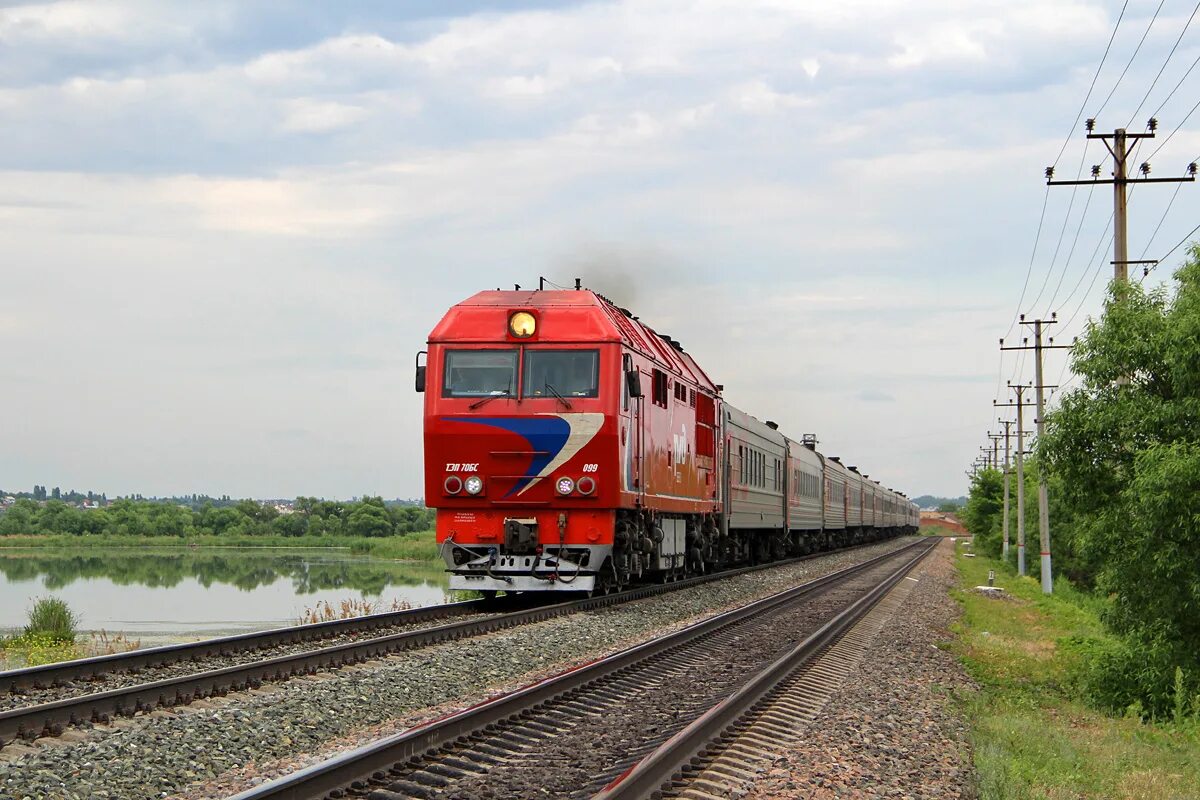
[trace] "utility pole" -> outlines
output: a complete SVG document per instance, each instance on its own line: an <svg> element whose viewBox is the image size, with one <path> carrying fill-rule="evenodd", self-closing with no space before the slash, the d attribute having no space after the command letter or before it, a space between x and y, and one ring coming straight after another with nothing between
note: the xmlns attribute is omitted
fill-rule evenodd
<svg viewBox="0 0 1200 800"><path fill-rule="evenodd" d="M1000 440L1004 438L1001 434L992 434L989 430L988 434L988 438L992 440L992 462L994 470L1000 468L998 448Z"/></svg>
<svg viewBox="0 0 1200 800"><path fill-rule="evenodd" d="M1111 184L1114 189L1114 247L1112 264L1114 268L1114 281L1128 281L1128 264L1146 264L1151 262L1140 260L1130 261L1128 257L1127 188L1130 184L1194 182L1198 166L1193 162L1187 165L1187 177L1165 178L1150 178L1151 166L1149 162L1143 162L1137 170L1142 177L1128 178L1127 160L1140 139L1154 139L1158 120L1152 117L1148 122L1146 133L1129 133L1123 128L1118 128L1111 134L1095 134L1095 119L1089 118L1085 124L1088 140L1100 139L1113 157L1112 180L1100 179L1101 166L1093 165L1091 169L1091 180L1053 181L1054 166L1047 167L1045 173L1048 185L1092 185Z"/></svg>
<svg viewBox="0 0 1200 800"><path fill-rule="evenodd" d="M1005 426L1005 432L1003 436L1005 444L1005 452L1003 474L1004 485L1003 508L1003 529L1002 560L1006 561L1009 549L1010 533L1009 513L1010 503L1010 483L1009 476L1011 455L1010 444L1010 431L1013 420L997 420Z"/></svg>
<svg viewBox="0 0 1200 800"><path fill-rule="evenodd" d="M1016 407L1017 440L1016 461L1017 487L1017 538L1018 572L1020 576L1026 576L1025 545L1025 488L1023 463L1024 449L1024 438L1023 409L1033 404L1024 402L1024 391L1029 388L1029 384L1013 384L1009 381L1008 386L1016 392L1016 403L993 404L998 407Z"/></svg>
<svg viewBox="0 0 1200 800"><path fill-rule="evenodd" d="M1042 338L1044 326L1057 323L1055 314L1048 320L1039 319L1032 321L1026 321L1023 314L1019 316L1022 325L1032 325L1034 329L1034 346L1024 345L1006 348L1001 339L1001 350L1035 350L1035 381L1037 417L1035 421L1039 438L1044 434L1044 389L1055 387L1044 384L1043 377L1044 358L1043 351L1049 349L1069 349L1074 345L1054 345L1052 337L1047 344L1043 344ZM1045 465L1040 465L1038 472L1038 491L1039 531L1042 591L1047 594L1052 593L1051 557L1047 485ZM1018 418L1020 421L1020 409L1018 409Z"/></svg>

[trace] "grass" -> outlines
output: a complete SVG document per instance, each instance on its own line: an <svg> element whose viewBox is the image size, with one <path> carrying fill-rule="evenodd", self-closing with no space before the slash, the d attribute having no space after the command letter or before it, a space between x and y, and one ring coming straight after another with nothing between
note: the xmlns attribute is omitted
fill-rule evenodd
<svg viewBox="0 0 1200 800"><path fill-rule="evenodd" d="M208 535L185 537L163 536L75 535L24 535L0 536L0 549L15 548L51 548L76 549L93 547L114 548L128 547L135 548L191 546L197 547L272 548L346 548L353 552L385 558L408 560L435 560L440 558L433 531L424 531L396 537L372 538L349 536L311 536L293 537L271 536L218 536Z"/></svg>
<svg viewBox="0 0 1200 800"><path fill-rule="evenodd" d="M394 600L386 604L382 599L372 600L365 598L346 598L335 604L329 601L319 601L315 606L307 607L296 622L302 625L341 620L387 612L396 612L408 610L413 607L408 601Z"/></svg>
<svg viewBox="0 0 1200 800"><path fill-rule="evenodd" d="M1135 718L1113 718L1090 708L1075 698L1072 685L1073 659L1080 656L1063 642L1073 636L1106 637L1099 615L1100 601L1075 590L1066 582L1056 583L1054 596L1044 596L1036 580L1016 577L1000 561L979 557L968 559L958 556L957 563L963 588L986 584L988 569L996 570L997 583L1010 593L1007 599L990 599L967 588L954 592L964 611L952 646L981 688L979 692L962 700L971 728L981 799L1090 798L1200 798L1200 722L1193 718L1177 725L1144 723Z"/></svg>
<svg viewBox="0 0 1200 800"><path fill-rule="evenodd" d="M140 646L140 642L130 640L122 634L110 635L104 631L92 633L86 641L80 641L76 631L79 617L61 598L45 597L37 600L27 613L28 622L21 633L0 639L0 668L9 669L34 666L92 656L132 650Z"/></svg>

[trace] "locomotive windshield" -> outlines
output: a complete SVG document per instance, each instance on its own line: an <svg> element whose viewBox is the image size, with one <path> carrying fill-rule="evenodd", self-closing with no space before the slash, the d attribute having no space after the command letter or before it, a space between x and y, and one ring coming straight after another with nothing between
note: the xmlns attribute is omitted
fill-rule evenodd
<svg viewBox="0 0 1200 800"><path fill-rule="evenodd" d="M523 395L530 398L547 397L598 397L598 350L544 350L530 349L525 351Z"/></svg>
<svg viewBox="0 0 1200 800"><path fill-rule="evenodd" d="M450 350L446 352L443 386L443 397L479 397L515 394L518 355L516 350Z"/></svg>

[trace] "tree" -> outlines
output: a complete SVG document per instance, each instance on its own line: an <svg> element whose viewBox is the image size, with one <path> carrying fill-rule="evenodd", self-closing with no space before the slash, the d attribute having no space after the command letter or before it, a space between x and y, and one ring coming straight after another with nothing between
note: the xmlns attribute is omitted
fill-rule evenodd
<svg viewBox="0 0 1200 800"><path fill-rule="evenodd" d="M364 501L354 505L346 523L348 531L352 535L368 537L382 537L391 535L393 531L392 521L381 500L377 504Z"/></svg>
<svg viewBox="0 0 1200 800"><path fill-rule="evenodd" d="M960 511L961 507L958 503L951 501L940 503L936 510L942 513L956 513Z"/></svg>
<svg viewBox="0 0 1200 800"><path fill-rule="evenodd" d="M1049 473L1057 479L1063 511L1070 517L1066 553L1109 599L1105 621L1128 641L1121 655L1095 661L1110 673L1104 679L1105 701L1118 708L1136 699L1152 712L1167 710L1176 666L1183 668L1190 693L1200 687L1200 529L1200 390L1200 248L1192 247L1188 263L1177 272L1178 288L1172 299L1164 288L1148 292L1136 283L1114 283L1101 320L1091 325L1073 350L1072 369L1083 381L1047 418L1047 431L1036 447Z"/></svg>
<svg viewBox="0 0 1200 800"><path fill-rule="evenodd" d="M975 538L976 550L995 556L1000 554L1000 533L1002 524L1003 496L1002 472L994 469L983 469L972 476L968 499L960 517L968 530Z"/></svg>

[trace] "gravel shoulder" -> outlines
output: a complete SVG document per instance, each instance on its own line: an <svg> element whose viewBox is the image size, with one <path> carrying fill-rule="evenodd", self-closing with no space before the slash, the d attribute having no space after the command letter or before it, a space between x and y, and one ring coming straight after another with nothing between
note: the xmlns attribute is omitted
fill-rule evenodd
<svg viewBox="0 0 1200 800"><path fill-rule="evenodd" d="M972 798L976 796L967 725L956 709L952 693L974 687L954 655L937 646L948 638L947 628L961 613L948 591L956 584L953 544L947 540L911 574L919 580L897 614L875 639L855 675L849 676L821 711L800 743L779 756L746 796L751 800L825 800L829 798Z"/></svg>
<svg viewBox="0 0 1200 800"><path fill-rule="evenodd" d="M110 798L209 798L227 795L417 723L653 637L703 618L905 545L912 539L898 539L864 548L690 588L623 605L519 627L476 638L447 643L323 675L295 680L190 706L176 713L159 711L44 743L16 760L0 764L0 800Z"/></svg>

